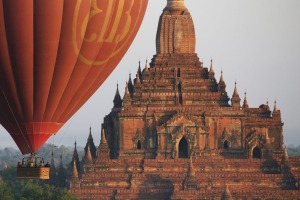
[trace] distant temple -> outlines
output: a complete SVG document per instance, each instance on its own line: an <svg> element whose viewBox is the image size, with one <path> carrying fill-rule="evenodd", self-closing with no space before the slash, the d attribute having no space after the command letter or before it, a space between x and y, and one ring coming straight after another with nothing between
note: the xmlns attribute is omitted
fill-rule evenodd
<svg viewBox="0 0 300 200"><path fill-rule="evenodd" d="M55 167L55 164L53 151L52 149L52 154L50 166L49 176L49 180L46 181L47 184L55 186L59 188L65 188L67 185L67 176L63 165L62 158L62 154L60 157L60 162L58 168ZM75 144L75 150L76 148L76 142ZM75 152L74 150L74 154L75 156Z"/></svg>
<svg viewBox="0 0 300 200"><path fill-rule="evenodd" d="M143 71L139 63L136 77L133 81L130 75L122 99L118 87L113 101L114 106L109 114L105 117L102 126L100 146L96 149L92 138L91 131L85 150L85 155L80 165L76 155L72 162L73 171L70 181L70 192L82 199L299 199L300 158L289 158L283 139L283 124L280 111L275 103L274 108L271 112L268 104L263 104L258 108L249 108L246 93L242 102L236 84L230 100L226 90L226 85L223 72L218 82L216 79L213 62L209 68L205 68L195 52L196 41L193 20L183 0L169 0L159 20L156 41L157 53L148 65L147 60Z"/></svg>

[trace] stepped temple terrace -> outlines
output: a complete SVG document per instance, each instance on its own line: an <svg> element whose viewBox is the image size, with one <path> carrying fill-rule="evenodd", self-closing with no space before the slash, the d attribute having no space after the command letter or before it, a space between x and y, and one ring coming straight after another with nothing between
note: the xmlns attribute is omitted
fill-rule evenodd
<svg viewBox="0 0 300 200"><path fill-rule="evenodd" d="M100 146L96 147L94 143L91 130L85 148L85 155L80 162L75 148L72 164L73 170L70 181L70 192L82 199L241 199L299 199L300 157L289 158L283 139L283 124L280 111L275 103L271 110L268 103L255 108L249 107L246 95L240 96L237 83L232 94L227 94L225 78L223 72L220 78L215 77L213 61L208 68L204 67L195 51L196 40L193 20L183 0L168 0L158 23L156 42L156 55L143 67L139 64L135 79L129 77L123 98L120 94L117 86L112 110L104 119L102 126Z"/></svg>

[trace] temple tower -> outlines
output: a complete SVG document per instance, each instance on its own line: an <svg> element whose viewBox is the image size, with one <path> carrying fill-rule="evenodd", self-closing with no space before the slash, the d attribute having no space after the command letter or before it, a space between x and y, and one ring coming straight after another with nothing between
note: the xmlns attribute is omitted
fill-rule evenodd
<svg viewBox="0 0 300 200"><path fill-rule="evenodd" d="M70 191L84 199L197 199L201 198L212 199L243 199L247 198L256 199L276 199L290 196L289 200L299 198L299 192L295 190L295 175L300 174L300 169L287 164L300 161L292 158L287 159L285 148L283 148L283 125L280 112L276 104L272 113L267 105L262 105L258 108L250 108L246 96L242 106L236 84L230 106L226 88L225 73L221 72L220 79L216 80L215 73L215 67L211 61L209 69L203 65L195 51L196 42L194 24L191 16L183 0L168 0L159 21L156 38L156 53L151 60L144 63L139 62L135 79L128 78L124 95L120 95L117 87L113 109L104 119L102 126L101 137L97 158L92 156L92 140L88 140L85 157L83 159L83 174L78 185L76 169L73 163L73 186ZM227 186L224 192L226 184L230 186L230 192Z"/></svg>
<svg viewBox="0 0 300 200"><path fill-rule="evenodd" d="M157 33L156 40L156 44L157 54L172 54L176 53L180 54L185 53L195 53L195 44L196 44L194 24L192 18L185 5L183 0L173 1L175 0L168 0L167 5L163 11L163 13L160 18Z"/></svg>

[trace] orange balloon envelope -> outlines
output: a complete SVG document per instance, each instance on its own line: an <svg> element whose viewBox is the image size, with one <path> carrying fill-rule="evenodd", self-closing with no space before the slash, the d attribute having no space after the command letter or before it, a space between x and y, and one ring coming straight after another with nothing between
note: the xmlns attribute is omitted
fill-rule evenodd
<svg viewBox="0 0 300 200"><path fill-rule="evenodd" d="M76 112L103 83L123 57L136 35L144 16L148 0L26 0L0 0L0 122L10 134L23 154L36 152L47 140L52 134L57 132L70 117Z"/></svg>

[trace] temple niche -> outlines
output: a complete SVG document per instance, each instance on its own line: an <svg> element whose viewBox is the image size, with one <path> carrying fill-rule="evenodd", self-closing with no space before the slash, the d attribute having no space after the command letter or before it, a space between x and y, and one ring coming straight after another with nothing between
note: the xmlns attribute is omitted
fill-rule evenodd
<svg viewBox="0 0 300 200"><path fill-rule="evenodd" d="M219 199L227 197L231 199L297 199L299 195L300 158L288 158L283 139L283 124L280 111L277 107L276 102L272 111L267 103L255 108L249 107L247 96L241 101L237 83L235 83L234 91L230 98L226 90L225 73L222 72L218 81L215 75L215 69L212 60L209 67L204 67L195 51L195 31L192 17L185 5L183 0L169 0L159 20L156 41L156 53L150 62L146 61L144 65L139 62L135 78L129 75L124 94L121 98L118 86L113 101L114 105L110 113L105 116L102 126L100 143L97 156L87 152L94 150L93 145L87 145L85 159L80 176L76 177L78 173L74 172L70 192L83 199Z"/></svg>

